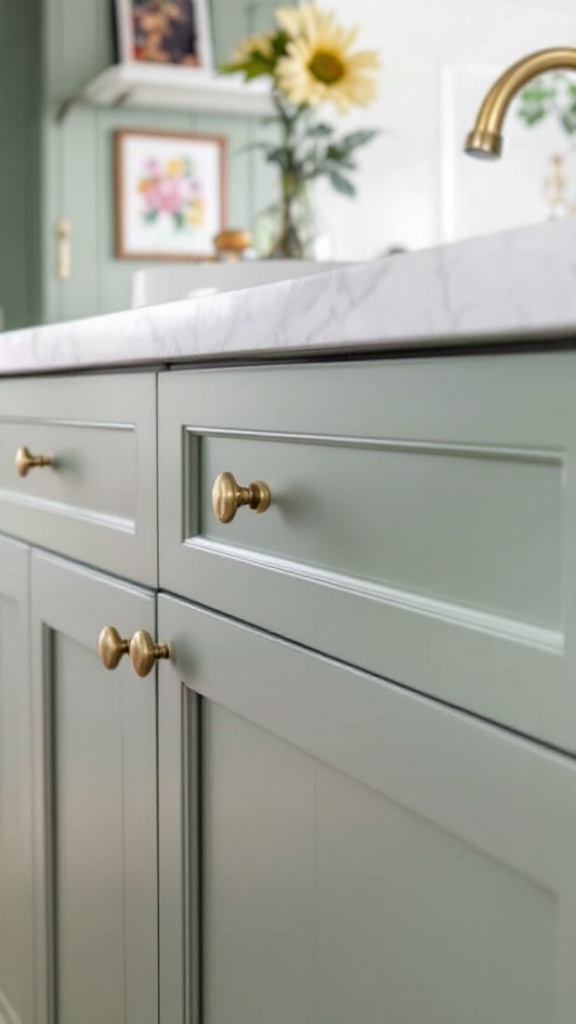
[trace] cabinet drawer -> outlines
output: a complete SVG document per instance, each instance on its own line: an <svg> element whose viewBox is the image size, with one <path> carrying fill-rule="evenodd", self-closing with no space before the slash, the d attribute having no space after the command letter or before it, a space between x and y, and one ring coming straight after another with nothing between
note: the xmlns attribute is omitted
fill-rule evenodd
<svg viewBox="0 0 576 1024"><path fill-rule="evenodd" d="M140 582L155 584L157 575L156 538L156 377L152 374L128 374L112 376L85 376L0 382L0 530ZM43 455L53 460L51 465L30 468L25 476L20 476L15 465L16 452L23 447L34 455Z"/></svg>
<svg viewBox="0 0 576 1024"><path fill-rule="evenodd" d="M173 371L160 380L160 574L162 587L423 692L569 750L576 751L575 577L576 563L576 408L574 404L575 353L534 353L274 367ZM211 510L213 477L229 469L243 485L262 479L271 487L271 505L263 515L242 508L230 524L219 523Z"/></svg>

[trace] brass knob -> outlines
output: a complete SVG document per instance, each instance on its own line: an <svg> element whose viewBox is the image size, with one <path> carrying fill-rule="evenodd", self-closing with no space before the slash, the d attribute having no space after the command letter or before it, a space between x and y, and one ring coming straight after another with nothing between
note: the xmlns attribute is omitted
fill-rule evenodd
<svg viewBox="0 0 576 1024"><path fill-rule="evenodd" d="M54 461L52 457L44 455L32 455L26 446L21 446L17 451L15 457L15 466L20 476L25 477L31 468L38 467L50 466L54 465Z"/></svg>
<svg viewBox="0 0 576 1024"><path fill-rule="evenodd" d="M124 654L128 653L130 645L130 640L121 638L115 627L110 626L103 628L99 636L97 644L97 650L101 661L105 668L112 670L116 668Z"/></svg>
<svg viewBox="0 0 576 1024"><path fill-rule="evenodd" d="M222 472L215 480L212 492L212 505L214 513L222 523L228 523L232 521L240 507L246 506L258 513L264 512L270 506L271 496L268 485L261 481L254 482L245 487L239 485L231 472Z"/></svg>
<svg viewBox="0 0 576 1024"><path fill-rule="evenodd" d="M129 644L130 660L135 671L139 676L144 677L150 673L157 659L170 659L170 647L166 644L158 645L153 642L152 638L148 632L144 630L140 630L134 634Z"/></svg>

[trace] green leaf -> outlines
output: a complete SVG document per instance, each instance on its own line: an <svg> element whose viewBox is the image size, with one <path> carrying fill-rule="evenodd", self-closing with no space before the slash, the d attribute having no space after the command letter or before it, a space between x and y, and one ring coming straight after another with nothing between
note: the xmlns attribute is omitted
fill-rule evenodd
<svg viewBox="0 0 576 1024"><path fill-rule="evenodd" d="M357 169L357 164L349 158L343 156L336 159L334 158L328 159L323 162L330 171L333 169L338 171L338 169L355 170Z"/></svg>
<svg viewBox="0 0 576 1024"><path fill-rule="evenodd" d="M218 73L223 74L235 74L244 71L245 67L245 62L225 62L218 65L217 68Z"/></svg>
<svg viewBox="0 0 576 1024"><path fill-rule="evenodd" d="M521 92L516 112L519 119L528 127L532 127L551 115L556 119L565 133L572 136L576 131L576 83L570 73L565 71L559 71L538 77L528 84Z"/></svg>
<svg viewBox="0 0 576 1024"><path fill-rule="evenodd" d="M332 172L329 176L330 183L337 192L352 197L356 195L356 190L353 184L348 179L336 172Z"/></svg>
<svg viewBox="0 0 576 1024"><path fill-rule="evenodd" d="M563 126L568 135L573 135L576 131L576 117L572 111L568 110L562 114L560 119Z"/></svg>
<svg viewBox="0 0 576 1024"><path fill-rule="evenodd" d="M245 71L246 81L263 75L271 76L273 72L273 64L260 55L254 54Z"/></svg>
<svg viewBox="0 0 576 1024"><path fill-rule="evenodd" d="M290 170L291 160L291 151L284 147L276 147L269 151L266 157L267 162L277 163L283 171L286 172Z"/></svg>
<svg viewBox="0 0 576 1024"><path fill-rule="evenodd" d="M534 86L532 87L527 87L522 94L523 98L528 102L542 102L548 99L553 98L556 94L556 90L552 88L546 88L542 86Z"/></svg>
<svg viewBox="0 0 576 1024"><path fill-rule="evenodd" d="M546 115L544 108L533 108L519 111L519 117L524 121L527 126L533 126L543 119Z"/></svg>
<svg viewBox="0 0 576 1024"><path fill-rule="evenodd" d="M271 40L273 52L275 57L274 64L277 59L283 56L287 53L287 45L290 41L291 37L287 33L280 29Z"/></svg>
<svg viewBox="0 0 576 1024"><path fill-rule="evenodd" d="M239 73L243 74L246 81L265 75L272 76L273 64L262 55L254 51L248 61L223 63L218 66L219 73L224 74L235 74Z"/></svg>
<svg viewBox="0 0 576 1024"><path fill-rule="evenodd" d="M308 137L317 138L328 137L334 133L334 127L324 123L319 123L309 128L306 133Z"/></svg>
<svg viewBox="0 0 576 1024"><path fill-rule="evenodd" d="M346 151L349 152L353 149L366 144L374 139L380 133L375 130L361 130L341 138L341 144Z"/></svg>

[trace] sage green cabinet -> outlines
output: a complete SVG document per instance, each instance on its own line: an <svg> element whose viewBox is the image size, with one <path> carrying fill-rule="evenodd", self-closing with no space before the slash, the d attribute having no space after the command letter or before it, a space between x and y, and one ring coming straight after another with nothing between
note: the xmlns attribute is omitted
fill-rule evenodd
<svg viewBox="0 0 576 1024"><path fill-rule="evenodd" d="M38 993L45 1012L38 1014L33 1024L157 1024L157 889L156 692L154 678L138 679L125 658L113 673L103 669L95 650L96 640L103 625L112 624L128 638L140 627L155 632L155 600L153 594L78 566L34 551L32 558L32 650L37 898L37 933Z"/></svg>
<svg viewBox="0 0 576 1024"><path fill-rule="evenodd" d="M290 365L224 367L163 373L159 380L160 584L163 588L576 754L575 628L573 582L566 568L576 561L576 419L574 412L574 351L433 357ZM221 524L212 513L211 496L214 481L222 471L231 471L242 486L265 480L271 491L271 506L261 515L242 508L231 523Z"/></svg>
<svg viewBox="0 0 576 1024"><path fill-rule="evenodd" d="M173 646L173 660L159 669L160 958L161 1021L177 1024L192 1018L199 999L204 1024L267 1023L284 1024L439 1024L571 1024L576 1014L573 950L576 942L576 766L571 759L362 672L198 607L161 595L159 601L159 637Z"/></svg>
<svg viewBox="0 0 576 1024"><path fill-rule="evenodd" d="M0 1017L13 1024L569 1024L576 1020L576 761L574 757L573 591L576 430L573 397L574 352L375 361L348 364L174 370L156 375L72 376L44 382L4 381L0 388L0 526L15 539L0 540ZM145 628L171 651L155 672L140 680L125 658L109 673L96 656L96 639L107 624L126 638ZM273 503L261 517L243 508L227 526L214 519L209 498L215 474L231 469L243 485L262 478L269 484ZM15 479L14 446L47 439L59 472Z"/></svg>
<svg viewBox="0 0 576 1024"><path fill-rule="evenodd" d="M0 1021L4 1024L36 1024L43 1019L34 999L34 909L32 747L32 699L29 665L29 548L0 535Z"/></svg>

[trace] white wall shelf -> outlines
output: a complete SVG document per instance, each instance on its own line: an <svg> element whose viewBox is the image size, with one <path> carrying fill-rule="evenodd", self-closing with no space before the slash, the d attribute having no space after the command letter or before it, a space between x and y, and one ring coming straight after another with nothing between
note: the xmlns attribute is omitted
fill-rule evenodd
<svg viewBox="0 0 576 1024"><path fill-rule="evenodd" d="M80 92L65 103L58 114L61 119L74 103L81 102L105 106L125 106L180 108L205 112L228 113L262 116L271 113L272 107L268 83L261 80L245 83L239 77L223 76L201 69L137 62L124 62L110 67L86 84Z"/></svg>

